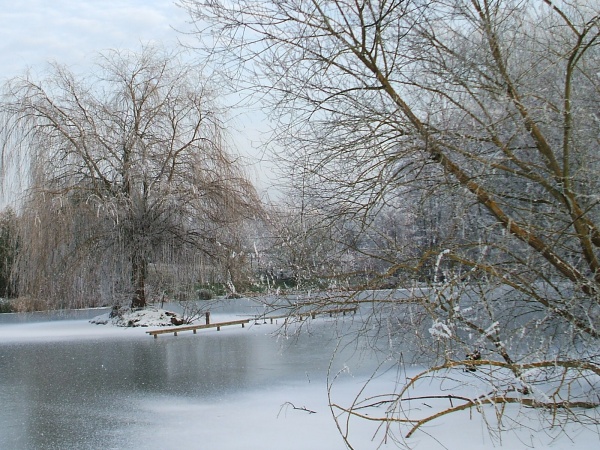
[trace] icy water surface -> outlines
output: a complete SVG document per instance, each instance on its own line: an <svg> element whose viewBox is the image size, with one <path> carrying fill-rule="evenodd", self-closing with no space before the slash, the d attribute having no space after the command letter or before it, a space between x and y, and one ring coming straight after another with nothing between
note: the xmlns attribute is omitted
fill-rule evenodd
<svg viewBox="0 0 600 450"><path fill-rule="evenodd" d="M339 324L327 318L311 321L310 332L287 339L274 336L277 325L252 322L250 327L224 327L219 333L215 329L180 333L177 337L163 334L156 340L138 329L105 332L107 326L87 324L87 318L100 312L81 312L78 320L73 315L54 317L4 315L0 324L0 449L70 449L267 448L344 448L327 407L325 376L335 347L335 331ZM350 348L337 364L356 368L355 376L371 365L368 353L355 354ZM317 430L307 435L307 425ZM312 414L292 406L314 410ZM213 316L213 321L219 321L219 314Z"/></svg>
<svg viewBox="0 0 600 450"><path fill-rule="evenodd" d="M363 304L357 314L339 318L321 317L303 322L304 332L297 336L275 335L280 325L253 321L244 329L239 326L179 333L154 339L145 333L146 329L121 328L90 324L88 319L103 311L64 312L60 314L0 315L0 450L83 450L88 449L177 450L214 449L221 450L339 450L347 448L336 425L328 401L348 407L357 395L379 399L379 394L393 392L398 379L422 369L399 364L400 372L382 371L362 390L383 354L371 351L373 345L396 348L392 335L387 339L385 323L365 320L374 314ZM555 436L531 410L510 409L510 432L495 440L487 433L486 420L474 411L462 411L426 425L405 442L408 448L458 450L545 448L583 450L598 448L598 428L569 427L565 435ZM340 416L340 430L349 430L351 447L360 450L397 448L375 421ZM261 314L265 309L249 300L241 300L216 309L211 305L213 323ZM434 384L424 383L414 394L415 398L436 393ZM329 367L338 377L329 393L326 375ZM465 373L460 372L440 381L443 389ZM402 362L413 359L404 343L399 349ZM383 405L372 413L384 416L388 407ZM354 340L347 336L360 329L360 339ZM415 410L431 408L425 403L416 403Z"/></svg>

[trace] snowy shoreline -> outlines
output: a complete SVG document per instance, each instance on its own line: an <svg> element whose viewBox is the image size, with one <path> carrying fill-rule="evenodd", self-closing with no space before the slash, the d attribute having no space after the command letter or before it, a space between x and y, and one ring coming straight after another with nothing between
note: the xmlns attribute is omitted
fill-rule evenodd
<svg viewBox="0 0 600 450"><path fill-rule="evenodd" d="M57 319L42 321L16 321L12 323L0 323L0 345L12 343L44 341L67 341L71 339L79 339L127 338L134 339L141 338L150 339L146 331L166 326L176 327L170 323L170 316L164 314L164 310L155 308L146 314L128 314L124 317L125 321L140 319L135 326L118 325L118 320L113 321L109 317L109 312L91 318L77 319ZM240 318L229 314L213 314L214 321L234 320Z"/></svg>

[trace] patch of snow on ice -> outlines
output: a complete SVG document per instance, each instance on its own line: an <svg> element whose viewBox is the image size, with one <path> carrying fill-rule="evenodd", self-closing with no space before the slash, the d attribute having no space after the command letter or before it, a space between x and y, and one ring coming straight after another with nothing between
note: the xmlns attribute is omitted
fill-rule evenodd
<svg viewBox="0 0 600 450"><path fill-rule="evenodd" d="M90 320L90 323L101 325L108 324L123 327L143 327L166 326L181 325L184 319L178 314L166 310L153 307L143 309L137 310L122 309L98 316Z"/></svg>

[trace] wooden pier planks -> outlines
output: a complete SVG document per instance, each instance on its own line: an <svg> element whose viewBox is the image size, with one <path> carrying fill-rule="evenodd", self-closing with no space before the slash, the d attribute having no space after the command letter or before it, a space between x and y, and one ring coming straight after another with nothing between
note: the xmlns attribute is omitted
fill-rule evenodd
<svg viewBox="0 0 600 450"><path fill-rule="evenodd" d="M335 314L340 314L346 315L346 313L351 313L355 314L359 306L353 306L355 307L342 308L319 310L308 311L304 313L299 313L283 315L273 316L258 316L253 320L265 320L269 319L271 324L272 324L275 319L299 318L301 321L303 317L309 317L309 316L313 319L315 319L317 315L328 314L331 318Z"/></svg>
<svg viewBox="0 0 600 450"><path fill-rule="evenodd" d="M177 336L179 332L186 331L192 331L196 335L198 329L216 328L219 332L221 327L225 326L240 325L243 327L250 322L251 319L242 319L233 321L195 325L182 326L159 329L145 332L150 335L151 335L156 339L159 334L164 334L173 333L174 336ZM302 313L274 316L258 316L252 319L256 321L261 319L265 320L269 318L272 325L274 319L284 318L286 319L296 317L301 319L304 317L310 317L314 319L316 315L329 314L330 318L334 314L341 314L346 315L346 313L356 313L358 306L353 306L355 307L307 311L306 313ZM207 316L207 321L209 320Z"/></svg>
<svg viewBox="0 0 600 450"><path fill-rule="evenodd" d="M217 328L217 331L220 331L220 328L225 326L240 325L243 327L250 322L250 319L243 319L234 321L196 325L182 326L159 329L145 332L151 335L156 339L159 334L163 334L172 333L176 336L178 335L178 332L185 331L192 331L195 335L198 329Z"/></svg>

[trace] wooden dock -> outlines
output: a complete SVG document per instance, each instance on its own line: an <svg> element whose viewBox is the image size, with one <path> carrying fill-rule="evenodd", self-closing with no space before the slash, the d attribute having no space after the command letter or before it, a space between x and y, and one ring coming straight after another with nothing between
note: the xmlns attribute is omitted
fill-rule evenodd
<svg viewBox="0 0 600 450"><path fill-rule="evenodd" d="M323 310L314 310L303 313L290 314L274 316L267 316L267 315L255 317L255 321L261 320L265 320L269 319L272 325L274 320L279 319L297 318L301 320L306 317L310 317L314 320L318 314L319 315L328 314L330 318L335 314L339 314L346 315L346 313L350 313L355 314L359 306L353 306L355 307L339 308Z"/></svg>
<svg viewBox="0 0 600 450"><path fill-rule="evenodd" d="M215 328L220 332L221 327L228 326L237 325L241 325L243 329L250 321L250 319L244 319L242 320L237 320L233 321L216 323L212 323L197 325L193 325L172 327L159 329L145 332L148 334L154 336L155 340L159 334L164 334L173 333L174 336L177 336L179 332L186 331L192 331L195 335L199 329Z"/></svg>
<svg viewBox="0 0 600 450"><path fill-rule="evenodd" d="M206 324L180 326L158 329L145 332L150 335L152 335L156 340L159 334L165 334L172 333L176 337L180 331L192 331L195 335L199 329L216 328L218 332L222 327L226 326L241 325L243 329L252 319L246 319L216 323L208 323L210 319L210 313L206 313ZM313 319L318 315L328 314L331 317L336 314L356 313L358 306L321 310L314 310L303 313L290 314L275 316L271 316L263 315L254 317L254 321L265 320L269 319L271 324L277 319L286 318L297 318L301 320L306 317L310 317Z"/></svg>

